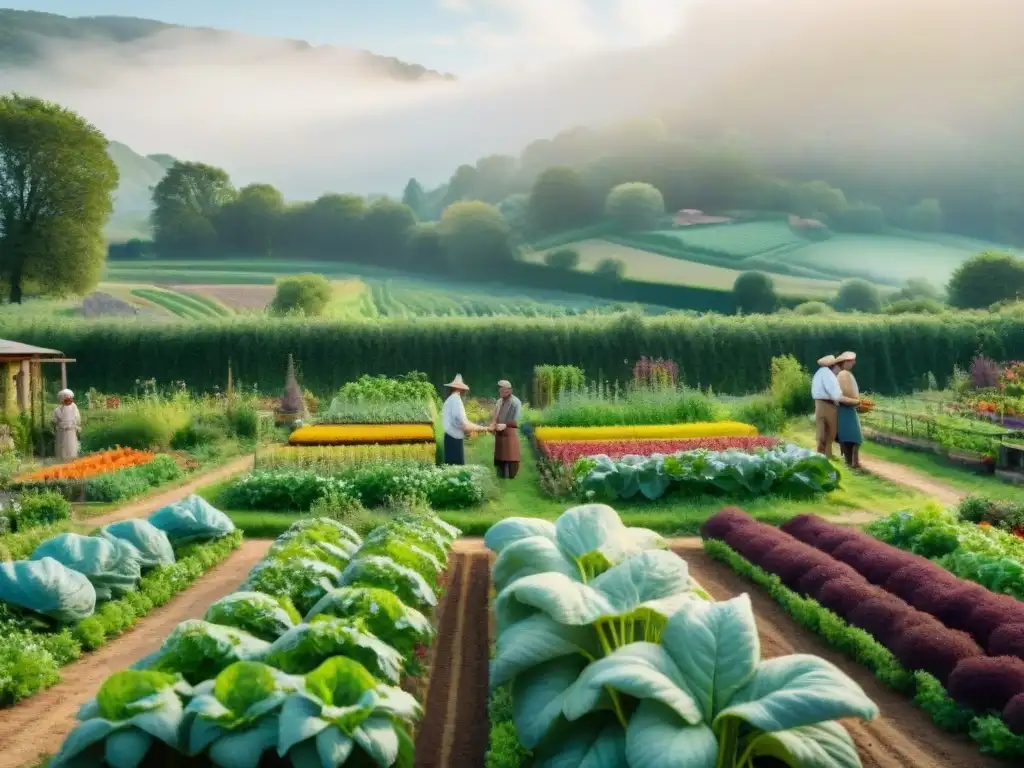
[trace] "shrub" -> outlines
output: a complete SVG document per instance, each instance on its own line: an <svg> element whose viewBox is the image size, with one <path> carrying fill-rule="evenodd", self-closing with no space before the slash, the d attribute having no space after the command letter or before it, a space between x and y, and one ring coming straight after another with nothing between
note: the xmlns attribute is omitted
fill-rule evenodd
<svg viewBox="0 0 1024 768"><path fill-rule="evenodd" d="M977 606L992 594L980 586L965 584L950 592L943 601L935 615L942 623L953 629L966 630L970 625L971 614Z"/></svg>
<svg viewBox="0 0 1024 768"><path fill-rule="evenodd" d="M754 425L762 435L775 435L781 433L787 425L787 415L782 406L769 396L762 396L749 399L744 402L732 412L731 417L734 421Z"/></svg>
<svg viewBox="0 0 1024 768"><path fill-rule="evenodd" d="M901 629L913 620L915 612L900 600L889 595L882 595L865 601L851 610L848 619L849 623L862 629L874 637L885 646L890 647Z"/></svg>
<svg viewBox="0 0 1024 768"><path fill-rule="evenodd" d="M232 408L228 412L228 421L232 430L238 438L250 440L257 439L259 435L259 413L253 405L244 404Z"/></svg>
<svg viewBox="0 0 1024 768"><path fill-rule="evenodd" d="M815 547L826 553L831 554L839 547L845 543L858 538L862 534L852 529L836 529L820 534L815 544Z"/></svg>
<svg viewBox="0 0 1024 768"><path fill-rule="evenodd" d="M616 186L609 193L605 202L605 214L615 221L617 228L625 232L640 231L654 229L665 215L665 203L661 191L651 184L640 182L627 182Z"/></svg>
<svg viewBox="0 0 1024 768"><path fill-rule="evenodd" d="M617 259L602 259L596 266L594 270L595 274L606 279L616 281L624 279L626 266L624 261Z"/></svg>
<svg viewBox="0 0 1024 768"><path fill-rule="evenodd" d="M167 410L157 408L151 412L141 411L127 411L115 419L97 422L85 421L82 432L82 447L84 452L92 452L120 447L144 450L153 449L165 449L169 447L174 436L186 423L187 415L174 413Z"/></svg>
<svg viewBox="0 0 1024 768"><path fill-rule="evenodd" d="M580 256L577 250L570 248L560 248L551 251L545 254L544 259L545 264L551 268L566 271L570 271L574 270L578 267L580 260Z"/></svg>
<svg viewBox="0 0 1024 768"><path fill-rule="evenodd" d="M835 311L831 306L821 301L808 301L800 304L793 308L792 312L797 315L804 316L813 316L831 313Z"/></svg>
<svg viewBox="0 0 1024 768"><path fill-rule="evenodd" d="M965 633L948 629L937 623L923 622L910 627L904 626L895 641L892 649L897 658L909 669L923 670L934 676L945 685L951 672L964 659L983 655L983 651L973 639Z"/></svg>
<svg viewBox="0 0 1024 768"><path fill-rule="evenodd" d="M837 562L833 564L817 565L806 572L800 579L797 584L798 591L817 599L825 585L834 580L841 579L856 580L857 574L851 567L841 563Z"/></svg>
<svg viewBox="0 0 1024 768"><path fill-rule="evenodd" d="M853 279L842 282L834 302L834 308L841 312L854 312L877 313L881 311L882 305L880 294L876 286L862 279Z"/></svg>
<svg viewBox="0 0 1024 768"><path fill-rule="evenodd" d="M1008 656L991 657L980 656L966 659L956 666L948 678L947 689L952 698L961 703L983 712L991 710L1001 711L1013 697L1024 692L1024 660Z"/></svg>
<svg viewBox="0 0 1024 768"><path fill-rule="evenodd" d="M990 595L974 608L970 615L969 622L966 628L981 645L987 645L993 633L1002 626L1010 624L1017 624L1024 623L1024 605L1019 601L1007 596L997 595Z"/></svg>
<svg viewBox="0 0 1024 768"><path fill-rule="evenodd" d="M740 274L734 282L732 289L734 305L737 312L743 314L772 314L778 307L778 297L775 291L774 283L770 276L758 271L748 271Z"/></svg>
<svg viewBox="0 0 1024 768"><path fill-rule="evenodd" d="M817 600L824 606L843 619L858 605L879 595L879 591L870 585L861 578L845 577L829 581L821 588Z"/></svg>
<svg viewBox="0 0 1024 768"><path fill-rule="evenodd" d="M23 492L18 499L19 509L14 516L12 530L19 531L34 527L53 524L71 518L71 505L62 494L54 490L32 491Z"/></svg>
<svg viewBox="0 0 1024 768"><path fill-rule="evenodd" d="M332 287L327 278L317 274L304 274L277 279L275 295L270 305L270 312L279 315L295 314L311 317L322 315L332 297Z"/></svg>
<svg viewBox="0 0 1024 768"><path fill-rule="evenodd" d="M734 525L740 524L752 520L744 511L734 507L729 507L721 510L704 521L700 528L701 537L706 538L721 539L725 537Z"/></svg>
<svg viewBox="0 0 1024 768"><path fill-rule="evenodd" d="M769 391L773 399L788 416L806 415L813 410L813 403L808 396L811 384L811 377L796 358L790 355L772 357L770 368L770 378Z"/></svg>
<svg viewBox="0 0 1024 768"><path fill-rule="evenodd" d="M956 269L951 277L947 288L950 304L955 307L967 309L984 309L997 302L1009 299L1014 299L1024 294L1024 260L1011 254L992 251L988 251L972 257L963 263Z"/></svg>
<svg viewBox="0 0 1024 768"><path fill-rule="evenodd" d="M176 450L187 450L199 446L206 445L225 439L225 432L216 426L194 419L175 432L171 440L170 446Z"/></svg>
<svg viewBox="0 0 1024 768"><path fill-rule="evenodd" d="M905 600L909 599L921 584L925 583L932 577L934 570L926 564L912 563L902 567L890 576L885 585L886 590Z"/></svg>

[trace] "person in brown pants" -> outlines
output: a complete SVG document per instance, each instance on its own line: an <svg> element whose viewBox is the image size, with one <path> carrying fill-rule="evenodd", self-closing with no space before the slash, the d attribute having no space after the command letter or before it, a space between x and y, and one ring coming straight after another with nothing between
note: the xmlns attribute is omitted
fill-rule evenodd
<svg viewBox="0 0 1024 768"><path fill-rule="evenodd" d="M834 355L827 355L818 360L819 369L812 380L811 395L815 402L815 415L817 452L831 460L833 456L833 444L836 438L838 427L838 406L843 397L835 371L836 359Z"/></svg>

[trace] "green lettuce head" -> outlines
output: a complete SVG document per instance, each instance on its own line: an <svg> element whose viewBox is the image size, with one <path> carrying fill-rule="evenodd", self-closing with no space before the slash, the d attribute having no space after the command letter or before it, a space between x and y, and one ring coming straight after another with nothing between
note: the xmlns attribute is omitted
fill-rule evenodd
<svg viewBox="0 0 1024 768"><path fill-rule="evenodd" d="M393 593L377 587L342 587L330 592L315 605L306 618L308 622L331 617L354 620L358 618L369 632L398 651L407 658L413 653L417 645L428 643L433 634L433 628L429 621L422 613L406 605Z"/></svg>
<svg viewBox="0 0 1024 768"><path fill-rule="evenodd" d="M214 603L209 607L204 617L205 621L210 623L239 629L267 642L272 642L300 623L302 619L287 596L275 597L257 592L241 591L229 595Z"/></svg>
<svg viewBox="0 0 1024 768"><path fill-rule="evenodd" d="M177 625L157 652L146 657L135 665L133 669L147 669L183 676L188 683L195 684L210 679L235 662L259 658L270 648L270 644L243 631L198 620L188 620Z"/></svg>
<svg viewBox="0 0 1024 768"><path fill-rule="evenodd" d="M397 683L400 679L404 661L398 651L365 630L359 622L331 618L312 623L299 625L284 635L269 648L263 660L268 664L290 674L305 674L315 669L325 661L335 656L343 656L354 659L381 681Z"/></svg>
<svg viewBox="0 0 1024 768"><path fill-rule="evenodd" d="M350 658L334 657L305 677L305 690L288 698L282 708L278 752L281 757L289 757L294 765L312 765L324 768L337 768L348 761L400 768L412 768L415 758L413 741L410 735L411 725L422 716L422 709L412 696L400 689L381 684L357 662Z"/></svg>
<svg viewBox="0 0 1024 768"><path fill-rule="evenodd" d="M155 744L161 743L173 750L181 750L180 733L184 710L182 698L191 695L191 688L177 676L153 671L124 670L109 677L100 688L96 698L83 706L78 714L80 724L73 729L49 764L54 767L86 765L107 765L119 768L131 768L140 765Z"/></svg>

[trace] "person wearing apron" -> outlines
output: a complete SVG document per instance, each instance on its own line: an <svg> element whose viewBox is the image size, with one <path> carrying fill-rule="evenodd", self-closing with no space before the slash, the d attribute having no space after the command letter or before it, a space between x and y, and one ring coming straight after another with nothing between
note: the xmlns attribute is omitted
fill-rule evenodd
<svg viewBox="0 0 1024 768"><path fill-rule="evenodd" d="M847 351L835 358L840 368L837 377L842 393L846 399L839 405L837 427L837 441L846 464L852 469L860 469L859 450L862 441L862 433L856 404L851 403L859 403L859 386L851 370L855 364L857 357L853 351Z"/></svg>
<svg viewBox="0 0 1024 768"><path fill-rule="evenodd" d="M499 398L496 403L490 427L495 434L494 464L500 479L513 479L518 475L521 459L518 432L518 421L521 415L522 405L520 400L514 396L511 383L505 379L498 382Z"/></svg>

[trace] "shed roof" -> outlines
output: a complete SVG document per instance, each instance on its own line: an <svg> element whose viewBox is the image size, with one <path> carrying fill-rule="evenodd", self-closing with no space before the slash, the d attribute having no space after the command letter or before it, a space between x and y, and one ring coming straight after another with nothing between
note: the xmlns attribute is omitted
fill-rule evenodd
<svg viewBox="0 0 1024 768"><path fill-rule="evenodd" d="M15 356L22 357L45 356L59 356L63 354L58 350L38 347L10 340L0 339L0 356Z"/></svg>

